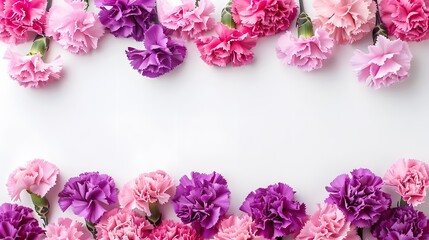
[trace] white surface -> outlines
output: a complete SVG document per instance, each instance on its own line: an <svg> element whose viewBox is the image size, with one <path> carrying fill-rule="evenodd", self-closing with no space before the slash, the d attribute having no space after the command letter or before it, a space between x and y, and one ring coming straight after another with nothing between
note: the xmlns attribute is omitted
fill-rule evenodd
<svg viewBox="0 0 429 240"><path fill-rule="evenodd" d="M306 73L294 68L282 65L275 55L274 47L279 35L260 39L254 51L256 59L253 64L238 68L220 68L210 67L200 60L197 49L192 42L188 42L188 55L184 63L174 71L158 79L148 79L141 76L129 66L124 51L129 46L142 48L142 43L106 35L101 41L98 50L88 55L78 56L67 53L54 42L51 46L49 58L62 54L65 64L64 78L44 89L28 89L21 87L7 76L7 62L1 58L0 65L0 202L10 201L5 185L9 172L35 158L42 158L57 164L61 171L61 178L57 187L50 193L54 214L52 220L61 215L55 198L67 179L85 171L98 171L112 175L120 188L127 181L141 173L163 168L176 179L192 171L210 172L215 170L223 174L228 181L231 192L231 213L239 213L238 209L247 194L254 189L282 181L292 186L297 192L297 199L306 203L310 214L328 195L324 188L339 174L361 167L369 168L381 177L396 160L405 157L429 161L429 88L427 63L429 54L429 41L411 44L413 59L410 79L389 89L373 90L357 82L349 62L354 48L365 49L371 42L370 36L351 46L337 46L333 56L322 70ZM217 1L216 16L218 20L223 3ZM429 203L419 206L429 215ZM1 44L0 51L1 56L8 46ZM19 46L24 54L30 46ZM28 197L23 197L25 204L29 204ZM168 205L166 211L172 210Z"/></svg>

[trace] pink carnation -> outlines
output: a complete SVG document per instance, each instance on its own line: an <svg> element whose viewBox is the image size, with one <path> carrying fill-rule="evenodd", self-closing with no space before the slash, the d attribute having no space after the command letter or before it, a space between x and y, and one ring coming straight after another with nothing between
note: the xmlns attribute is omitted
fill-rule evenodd
<svg viewBox="0 0 429 240"><path fill-rule="evenodd" d="M89 240L93 239L89 231L83 227L82 223L76 221L68 218L59 218L58 222L47 225L45 229L46 233L46 238L43 240Z"/></svg>
<svg viewBox="0 0 429 240"><path fill-rule="evenodd" d="M251 49L257 44L257 37L247 32L242 32L235 29L231 29L223 24L219 23L216 28L217 37L212 36L206 37L201 37L196 40L196 44L201 55L202 60L208 64L223 67L230 63L234 66L238 66L245 65L252 62L254 55Z"/></svg>
<svg viewBox="0 0 429 240"><path fill-rule="evenodd" d="M100 221L96 226L97 235L97 239L102 240L118 239L125 240L136 240L143 239L148 236L153 229L153 226L144 217L140 216L134 211L123 209L114 209L104 214Z"/></svg>
<svg viewBox="0 0 429 240"><path fill-rule="evenodd" d="M181 223L177 223L171 220L163 220L160 225L155 228L152 232L145 240L181 240L203 240L203 238L197 234L196 230L189 226Z"/></svg>
<svg viewBox="0 0 429 240"><path fill-rule="evenodd" d="M298 5L292 0L234 0L232 3L232 11L234 20L238 26L251 29L251 33L260 37L272 35L287 30L296 18Z"/></svg>
<svg viewBox="0 0 429 240"><path fill-rule="evenodd" d="M7 186L8 191L13 201L20 200L20 193L24 190L28 190L37 195L44 197L51 188L56 184L57 176L59 173L59 169L54 165L44 160L39 159L35 159L35 160L28 162L26 167L21 167L17 169L11 173L8 179Z"/></svg>
<svg viewBox="0 0 429 240"><path fill-rule="evenodd" d="M164 204L168 202L170 195L167 191L171 189L174 185L172 178L166 173L163 171L159 170L154 172L140 174L138 178L127 183L123 188L119 195L119 201L122 207L129 209L137 208L143 211L150 216L151 214L149 207L149 203L159 202L160 204Z"/></svg>
<svg viewBox="0 0 429 240"><path fill-rule="evenodd" d="M421 41L429 38L429 11L426 0L382 0L380 6L380 11L383 21L388 29L389 34L394 35L404 41Z"/></svg>
<svg viewBox="0 0 429 240"><path fill-rule="evenodd" d="M386 185L390 185L396 187L397 192L401 195L406 202L411 205L416 206L419 204L424 203L424 199L426 196L426 189L429 185L429 165L426 163L418 160L412 159L401 159L392 166L386 173L384 177L384 181Z"/></svg>
<svg viewBox="0 0 429 240"><path fill-rule="evenodd" d="M317 17L314 22L317 26L324 28L337 43L343 44L352 43L364 37L367 33L371 32L375 25L375 18L376 6L374 0L314 0L313 4Z"/></svg>
<svg viewBox="0 0 429 240"><path fill-rule="evenodd" d="M232 215L223 219L218 226L219 230L217 234L211 239L215 240L228 240L232 239L237 240L250 240L256 238L256 232L255 225L250 216L244 214L240 216Z"/></svg>
<svg viewBox="0 0 429 240"><path fill-rule="evenodd" d="M47 0L2 0L0 4L0 40L6 43L13 44L18 44L29 40L29 32L33 32L39 34L43 34L45 21L45 11L47 4Z"/></svg>
<svg viewBox="0 0 429 240"><path fill-rule="evenodd" d="M326 203L321 204L323 205L318 205L318 209L310 218L305 224L296 238L298 240L316 240L320 239L341 240L361 240L357 233L357 229L351 225L351 223L347 221L345 216L339 208L335 205Z"/></svg>
<svg viewBox="0 0 429 240"><path fill-rule="evenodd" d="M33 55L22 56L8 49L5 54L4 58L10 60L9 65L8 72L11 78L17 81L21 86L35 88L39 88L45 86L51 82L60 78L60 74L62 69L62 61L59 55L52 63L46 63L42 60L42 56L38 53Z"/></svg>
<svg viewBox="0 0 429 240"><path fill-rule="evenodd" d="M103 36L104 32L104 28L97 16L94 13L90 13L84 10L86 3L82 1L78 1L66 0L66 4L60 4L52 6L47 16L47 20L46 35L53 38L56 41L65 49L73 53L79 53L77 54L88 53L91 49L96 49L99 38Z"/></svg>
<svg viewBox="0 0 429 240"><path fill-rule="evenodd" d="M158 7L159 13L158 12L159 19L162 25L169 29L174 30L174 34L184 39L194 39L197 37L201 36L201 34L214 28L215 24L214 18L210 16L215 11L214 5L208 0L200 0L198 3L198 7L195 6L195 0L182 0L182 4L178 6L173 7L166 1L160 2Z"/></svg>
<svg viewBox="0 0 429 240"><path fill-rule="evenodd" d="M407 43L397 39L392 41L383 36L379 36L375 45L368 47L369 53L365 53L359 50L356 50L351 60L351 63L354 69L358 74L358 79L360 82L364 82L369 86L376 89L389 86L393 84L404 80L408 77L408 73L411 63L412 55Z"/></svg>
<svg viewBox="0 0 429 240"><path fill-rule="evenodd" d="M298 38L292 35L290 31L287 32L279 38L276 49L277 54L278 58L282 60L286 64L298 67L305 71L310 71L321 68L324 60L331 56L334 44L328 33L322 29L316 29L314 36L306 38L303 35Z"/></svg>

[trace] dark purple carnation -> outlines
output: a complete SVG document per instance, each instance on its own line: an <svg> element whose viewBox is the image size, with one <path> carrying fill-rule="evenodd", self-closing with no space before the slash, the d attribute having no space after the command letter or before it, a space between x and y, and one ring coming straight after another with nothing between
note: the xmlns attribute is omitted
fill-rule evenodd
<svg viewBox="0 0 429 240"><path fill-rule="evenodd" d="M211 174L204 174L196 172L191 172L191 178L185 175L180 180L180 184L176 189L176 193L172 200L174 209L178 217L186 224L191 223L194 228L205 238L208 238L214 235L217 231L216 225L219 221L226 213L230 205L229 199L230 195L226 180L219 174L215 172Z"/></svg>
<svg viewBox="0 0 429 240"><path fill-rule="evenodd" d="M154 21L156 14L155 8L156 4L155 0L95 0L96 6L100 8L99 17L102 24L107 27L114 36L119 37L131 37L138 41L142 41L144 38L144 33Z"/></svg>
<svg viewBox="0 0 429 240"><path fill-rule="evenodd" d="M144 50L140 50L130 47L126 53L129 60L133 68L137 70L141 75L153 78L160 76L172 70L180 64L182 63L186 55L186 49L184 42L172 39L165 35L161 26L157 25L153 25L146 31L145 36L144 45L146 49Z"/></svg>
<svg viewBox="0 0 429 240"><path fill-rule="evenodd" d="M260 188L248 195L240 208L240 210L250 215L256 224L256 234L268 239L285 236L299 231L302 227L306 217L305 206L294 199L294 192L292 188L286 184L282 183L277 183L279 184L270 185L266 188Z"/></svg>
<svg viewBox="0 0 429 240"><path fill-rule="evenodd" d="M389 209L381 214L379 221L372 226L371 232L373 236L380 240L425 240L429 239L429 226L427 217L421 212L417 211L411 206L404 206L396 208Z"/></svg>
<svg viewBox="0 0 429 240"><path fill-rule="evenodd" d="M326 189L330 193L328 199L326 199L326 203L336 204L340 210L344 213L348 221L357 227L362 228L372 226L380 217L381 213L388 209L391 204L391 196L388 194L381 191L383 180L369 170L361 168L351 172L351 178L348 174L343 174L334 179Z"/></svg>
<svg viewBox="0 0 429 240"><path fill-rule="evenodd" d="M118 191L112 178L105 174L100 174L97 172L93 172L89 173L85 173L81 174L77 177L70 178L65 185L63 190L59 193L59 202L60 208L64 211L71 206L74 213L79 216L84 217L86 221L93 223L97 223L105 212L108 210L108 206L117 203L118 197Z"/></svg>
<svg viewBox="0 0 429 240"><path fill-rule="evenodd" d="M33 210L32 209L14 204L5 203L0 206L0 239L9 240L37 240L44 232L42 228L39 225L38 221L34 218L32 214Z"/></svg>

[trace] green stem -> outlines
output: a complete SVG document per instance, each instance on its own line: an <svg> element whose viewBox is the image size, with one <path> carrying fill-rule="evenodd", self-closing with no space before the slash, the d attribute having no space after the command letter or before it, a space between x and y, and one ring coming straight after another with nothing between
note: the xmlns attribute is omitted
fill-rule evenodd
<svg viewBox="0 0 429 240"><path fill-rule="evenodd" d="M149 209L151 213L151 215L149 216L147 216L148 221L152 223L154 225L158 225L160 223L162 215L159 209L158 204L157 202L153 203L149 203Z"/></svg>
<svg viewBox="0 0 429 240"><path fill-rule="evenodd" d="M97 236L97 231L94 223L93 223L89 221L85 220L86 226L87 228L91 233L94 239L98 239L96 238Z"/></svg>
<svg viewBox="0 0 429 240"><path fill-rule="evenodd" d="M46 12L47 10L48 12L51 7L52 5L52 0L47 0Z"/></svg>
<svg viewBox="0 0 429 240"><path fill-rule="evenodd" d="M303 0L299 0L299 3L300 13L305 12L304 7Z"/></svg>
<svg viewBox="0 0 429 240"><path fill-rule="evenodd" d="M397 202L397 207L409 206L409 204L401 197L398 203Z"/></svg>
<svg viewBox="0 0 429 240"><path fill-rule="evenodd" d="M388 33L387 28L384 23L383 23L380 15L378 2L379 1L375 0L374 1L376 5L376 25L373 30L372 35L373 39L373 43L375 44L377 40L378 36L383 36L387 38L388 38Z"/></svg>
<svg viewBox="0 0 429 240"><path fill-rule="evenodd" d="M89 6L89 0L83 0L86 4L84 9L86 12Z"/></svg>
<svg viewBox="0 0 429 240"><path fill-rule="evenodd" d="M278 240L282 240L284 238L282 237L277 237L274 239Z"/></svg>
<svg viewBox="0 0 429 240"><path fill-rule="evenodd" d="M195 3L195 7L198 7L199 5L199 1L201 0L196 0Z"/></svg>
<svg viewBox="0 0 429 240"><path fill-rule="evenodd" d="M363 228L358 228L357 231L358 236L363 240Z"/></svg>

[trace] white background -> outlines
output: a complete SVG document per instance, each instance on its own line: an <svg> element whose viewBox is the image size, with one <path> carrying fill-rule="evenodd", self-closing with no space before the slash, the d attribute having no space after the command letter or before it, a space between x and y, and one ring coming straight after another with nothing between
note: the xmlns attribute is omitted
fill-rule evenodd
<svg viewBox="0 0 429 240"><path fill-rule="evenodd" d="M65 65L64 74L61 80L43 89L25 89L8 77L6 60L0 59L0 202L10 202L5 186L9 172L35 158L42 158L56 164L62 172L57 186L49 194L52 204L53 220L62 215L56 203L58 193L67 179L86 171L99 171L113 176L119 188L140 173L161 169L171 174L177 182L181 176L192 171L209 172L216 170L227 179L232 193L230 213L240 213L238 209L247 194L256 188L279 182L285 182L294 188L298 200L306 203L310 214L328 195L324 189L337 175L362 167L369 168L381 176L399 158L415 158L425 161L429 160L429 94L428 69L429 41L410 44L414 56L409 80L387 89L373 90L358 82L349 64L354 48L366 49L372 42L370 36L352 45L335 47L333 56L322 70L306 73L292 67L282 65L276 56L274 48L279 35L260 39L255 49L255 63L239 68L217 68L206 65L199 57L199 53L192 42L187 42L188 54L184 63L174 71L157 79L146 79L130 67L124 52L128 46L142 48L144 44L107 35L100 40L99 49L85 56L73 55L61 49L56 43L52 43L48 58L52 60L56 55L61 54ZM223 3L218 1L215 18L219 19ZM25 54L31 45L19 45L17 50ZM429 215L429 203L418 207ZM7 45L0 44L0 54L4 55ZM29 197L23 195L23 204L29 204ZM170 205L163 210L172 215ZM306 2L311 13L311 2ZM71 210L64 215L71 216Z"/></svg>

